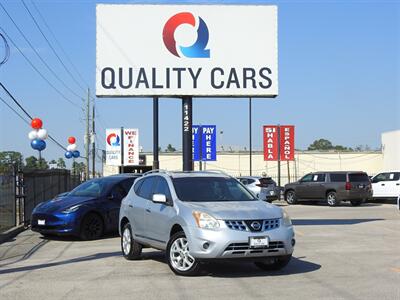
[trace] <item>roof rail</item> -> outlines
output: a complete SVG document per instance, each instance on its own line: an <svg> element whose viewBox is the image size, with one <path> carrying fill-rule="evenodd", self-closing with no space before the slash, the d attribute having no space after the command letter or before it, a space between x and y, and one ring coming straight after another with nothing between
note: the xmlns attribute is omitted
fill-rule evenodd
<svg viewBox="0 0 400 300"><path fill-rule="evenodd" d="M231 177L232 176L227 173L221 170L213 169L209 169L211 170L204 170L203 172L217 173Z"/></svg>
<svg viewBox="0 0 400 300"><path fill-rule="evenodd" d="M156 170L151 170L144 173L143 172L143 176L149 175L153 173L163 173L169 175L170 175L170 172L166 170L162 169L154 169Z"/></svg>

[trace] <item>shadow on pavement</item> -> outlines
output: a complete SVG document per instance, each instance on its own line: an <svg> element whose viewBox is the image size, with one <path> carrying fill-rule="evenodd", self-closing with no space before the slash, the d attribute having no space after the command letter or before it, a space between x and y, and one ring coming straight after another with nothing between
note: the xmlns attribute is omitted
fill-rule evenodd
<svg viewBox="0 0 400 300"><path fill-rule="evenodd" d="M122 255L120 251L115 251L117 252L99 253L78 258L70 259L62 261L57 262L53 262L35 265L29 266L20 267L9 269L4 270L0 270L0 275L3 274L7 274L21 272L36 270L43 269L56 266L77 263L81 262L101 259L111 257L120 256Z"/></svg>
<svg viewBox="0 0 400 300"><path fill-rule="evenodd" d="M45 240L58 241L62 241L69 242L73 241L80 242L87 242L89 241L84 241L79 238L80 237L72 236L63 236L51 235L47 235L45 236L41 236L41 239ZM112 238L119 237L119 234L117 233L110 233L105 235L99 239L96 239L99 240L109 239ZM97 241L96 240L92 240L95 241Z"/></svg>
<svg viewBox="0 0 400 300"><path fill-rule="evenodd" d="M379 221L384 220L386 219L378 218L374 218L372 219L292 219L292 224L295 225L347 225L351 225L368 222Z"/></svg>

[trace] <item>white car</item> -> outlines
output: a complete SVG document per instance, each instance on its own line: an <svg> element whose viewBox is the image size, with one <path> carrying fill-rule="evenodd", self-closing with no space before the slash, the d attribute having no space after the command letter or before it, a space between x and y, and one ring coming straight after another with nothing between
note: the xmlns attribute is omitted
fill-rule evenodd
<svg viewBox="0 0 400 300"><path fill-rule="evenodd" d="M382 172L378 174L371 178L373 193L373 198L389 198L396 199L400 194L400 171L388 171L386 172Z"/></svg>

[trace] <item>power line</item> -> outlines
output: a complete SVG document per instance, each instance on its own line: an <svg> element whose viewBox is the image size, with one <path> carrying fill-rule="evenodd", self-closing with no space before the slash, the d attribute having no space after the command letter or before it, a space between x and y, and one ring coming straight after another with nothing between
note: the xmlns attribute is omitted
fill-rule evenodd
<svg viewBox="0 0 400 300"><path fill-rule="evenodd" d="M8 60L10 56L10 48L8 44L7 40L1 32L0 31L0 36L4 43L5 50L5 54L3 59L0 63L0 66L6 63Z"/></svg>
<svg viewBox="0 0 400 300"><path fill-rule="evenodd" d="M58 89L42 74L39 70L30 60L17 45L5 31L0 25L0 30L3 31L6 36L25 59L36 72L41 76L43 80L47 82L47 84L53 88L60 96L71 104L80 109L81 111L82 109L79 105L72 101L68 98ZM0 4L1 6L1 2Z"/></svg>
<svg viewBox="0 0 400 300"><path fill-rule="evenodd" d="M58 54L54 48L49 41L44 33L33 15L26 4L24 0L21 0L22 3L29 14L31 18L35 24L37 28L40 32L43 37L44 38L54 54L57 58L58 60L70 76L75 83L83 90L85 91L85 88L78 82L70 71L66 66L63 61Z"/></svg>
<svg viewBox="0 0 400 300"><path fill-rule="evenodd" d="M47 23L45 19L38 8L34 2L35 1L31 1L32 4L34 8L50 33L57 44L75 71L83 82L88 86L90 85L85 81L85 80L78 70L77 68L69 57L64 49L61 44L56 37L56 36L51 29L51 28Z"/></svg>
<svg viewBox="0 0 400 300"><path fill-rule="evenodd" d="M1 2L0 5L9 18L27 43L37 56L40 60L52 74L65 88L80 99L82 99L82 97L78 94L73 91L57 74L46 62L38 52L17 24L8 12Z"/></svg>
<svg viewBox="0 0 400 300"><path fill-rule="evenodd" d="M23 121L29 125L30 123L10 105L1 97L0 96L0 100L11 110Z"/></svg>

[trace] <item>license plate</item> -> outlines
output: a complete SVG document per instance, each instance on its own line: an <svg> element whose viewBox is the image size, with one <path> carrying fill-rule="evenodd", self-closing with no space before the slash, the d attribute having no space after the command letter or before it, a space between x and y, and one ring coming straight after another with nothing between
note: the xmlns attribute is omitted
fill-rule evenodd
<svg viewBox="0 0 400 300"><path fill-rule="evenodd" d="M268 247L269 245L269 238L267 237L250 237L249 240L250 247L253 248L264 247Z"/></svg>
<svg viewBox="0 0 400 300"><path fill-rule="evenodd" d="M270 195L275 195L275 192L274 191L270 191Z"/></svg>
<svg viewBox="0 0 400 300"><path fill-rule="evenodd" d="M359 184L358 186L359 188L363 188L366 187L362 184Z"/></svg>
<svg viewBox="0 0 400 300"><path fill-rule="evenodd" d="M38 220L38 225L45 225L45 220Z"/></svg>

